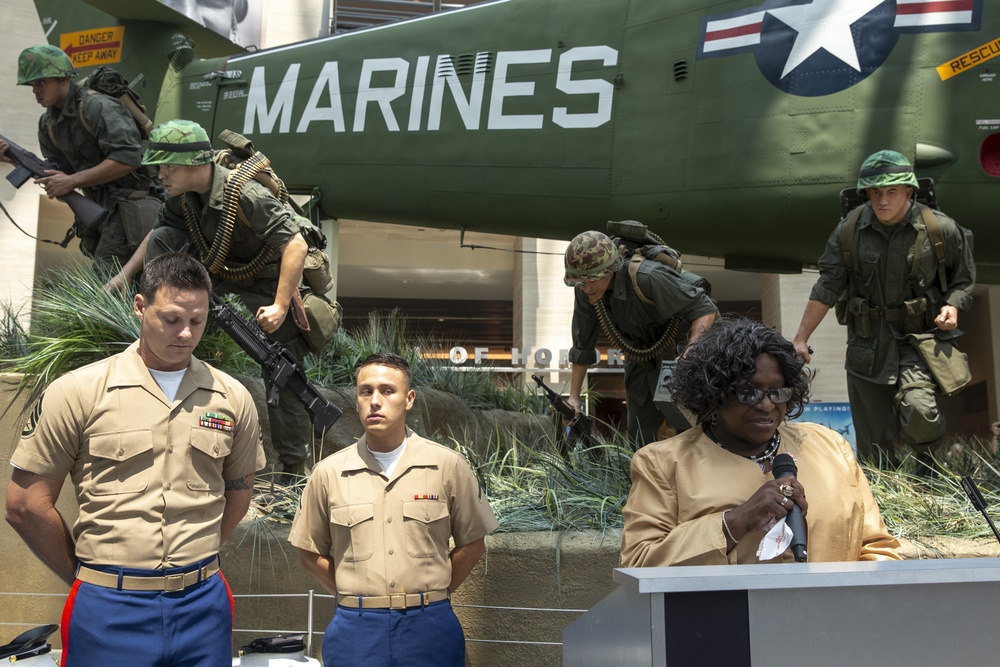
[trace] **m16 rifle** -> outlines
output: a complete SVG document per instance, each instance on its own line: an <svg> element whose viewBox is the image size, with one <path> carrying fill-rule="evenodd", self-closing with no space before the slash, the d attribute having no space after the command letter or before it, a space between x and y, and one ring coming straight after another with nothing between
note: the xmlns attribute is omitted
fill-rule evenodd
<svg viewBox="0 0 1000 667"><path fill-rule="evenodd" d="M593 421L590 417L576 411L565 398L548 387L540 376L532 374L532 378L545 393L555 411L567 422L566 437L560 444L560 451L564 458L568 457L569 452L579 445L588 446L592 445L592 429Z"/></svg>
<svg viewBox="0 0 1000 667"><path fill-rule="evenodd" d="M0 140L9 144L5 154L16 163L16 168L6 176L7 180L18 189L30 178L44 178L48 176L46 170L59 170L58 166L51 162L43 160L36 155L20 146L0 134ZM69 205L78 221L89 230L96 229L109 215L109 210L74 191L57 199Z"/></svg>
<svg viewBox="0 0 1000 667"><path fill-rule="evenodd" d="M272 385L266 402L273 407L278 404L278 391L287 388L303 403L313 419L314 430L321 434L327 432L342 415L342 410L328 401L307 379L302 362L292 353L273 341L256 325L246 321L235 308L210 291L210 309L220 327L256 362L261 366L264 378Z"/></svg>

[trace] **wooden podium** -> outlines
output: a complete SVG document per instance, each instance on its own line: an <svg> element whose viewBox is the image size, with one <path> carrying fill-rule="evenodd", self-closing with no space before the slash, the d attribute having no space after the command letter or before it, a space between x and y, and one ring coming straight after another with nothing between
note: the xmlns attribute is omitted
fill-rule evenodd
<svg viewBox="0 0 1000 667"><path fill-rule="evenodd" d="M753 565L618 569L613 573L618 589L566 628L563 634L563 667L804 667L841 667L857 665L964 665L1000 665L1000 559L952 559L878 562Z"/></svg>

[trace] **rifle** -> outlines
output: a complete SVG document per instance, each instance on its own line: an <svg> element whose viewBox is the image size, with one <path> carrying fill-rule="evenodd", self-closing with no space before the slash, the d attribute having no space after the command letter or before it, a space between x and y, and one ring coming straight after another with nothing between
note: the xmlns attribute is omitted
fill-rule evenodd
<svg viewBox="0 0 1000 667"><path fill-rule="evenodd" d="M590 446L592 442L592 421L590 417L576 411L565 398L548 387L541 377L533 374L532 378L545 393L555 411L559 413L567 422L567 426L565 442L561 446L561 451L564 457L568 456L569 451L581 443L585 446Z"/></svg>
<svg viewBox="0 0 1000 667"><path fill-rule="evenodd" d="M278 405L278 390L287 388L303 403L313 419L314 430L322 434L328 431L342 415L342 410L328 401L307 379L302 362L292 353L273 341L257 326L246 321L232 305L224 301L214 293L210 291L210 309L219 325L262 369L264 378L272 384L267 400L268 404L273 407Z"/></svg>
<svg viewBox="0 0 1000 667"><path fill-rule="evenodd" d="M59 170L58 165L41 159L36 155L20 146L4 136L0 135L0 140L8 144L6 155L16 163L16 168L5 177L15 188L19 188L30 178L43 178L47 176L46 170ZM89 230L97 228L110 214L109 210L87 198L78 192L74 191L66 195L57 197L57 199L69 205L78 221Z"/></svg>

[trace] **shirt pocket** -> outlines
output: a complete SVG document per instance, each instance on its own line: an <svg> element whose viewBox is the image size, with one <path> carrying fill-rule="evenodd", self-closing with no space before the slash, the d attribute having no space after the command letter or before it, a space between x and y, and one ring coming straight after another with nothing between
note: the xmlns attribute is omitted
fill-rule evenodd
<svg viewBox="0 0 1000 667"><path fill-rule="evenodd" d="M402 511L404 522L406 553L413 558L426 558L440 555L442 550L447 549L450 532L449 513L447 503L437 500L416 500L412 501L404 501Z"/></svg>
<svg viewBox="0 0 1000 667"><path fill-rule="evenodd" d="M89 442L89 452L91 456L89 490L91 494L100 496L124 494L135 494L143 492L147 487L153 464L153 451L152 432L147 429L91 434Z"/></svg>
<svg viewBox="0 0 1000 667"><path fill-rule="evenodd" d="M222 492L224 488L224 481L222 477L222 469L224 460L230 453L232 449L232 433L198 426L191 428L191 437L187 476L187 486L189 490L196 491Z"/></svg>
<svg viewBox="0 0 1000 667"><path fill-rule="evenodd" d="M374 553L374 503L363 503L332 507L329 508L334 555L334 561L357 562L370 559Z"/></svg>

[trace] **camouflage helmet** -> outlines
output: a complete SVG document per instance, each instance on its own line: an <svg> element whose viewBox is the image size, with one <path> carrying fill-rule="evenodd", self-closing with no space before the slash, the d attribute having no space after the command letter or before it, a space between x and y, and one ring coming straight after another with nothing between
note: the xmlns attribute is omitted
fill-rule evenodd
<svg viewBox="0 0 1000 667"><path fill-rule="evenodd" d="M598 280L615 272L620 266L620 254L614 242L606 234L596 231L586 231L573 238L565 252L565 274L564 281L567 286L579 286L590 280Z"/></svg>
<svg viewBox="0 0 1000 667"><path fill-rule="evenodd" d="M72 63L68 55L60 48L47 44L41 44L23 50L20 54L18 60L17 85L28 85L34 81L47 78L71 78L77 76Z"/></svg>
<svg viewBox="0 0 1000 667"><path fill-rule="evenodd" d="M172 120L159 125L151 131L142 163L146 165L162 165L167 164L197 166L208 164L214 159L211 142L206 131L196 122L185 120Z"/></svg>
<svg viewBox="0 0 1000 667"><path fill-rule="evenodd" d="M857 191L862 192L870 187L879 188L897 185L904 185L919 188L918 182L911 164L905 156L898 152L890 150L881 150L869 156L864 162L861 167L857 184Z"/></svg>

